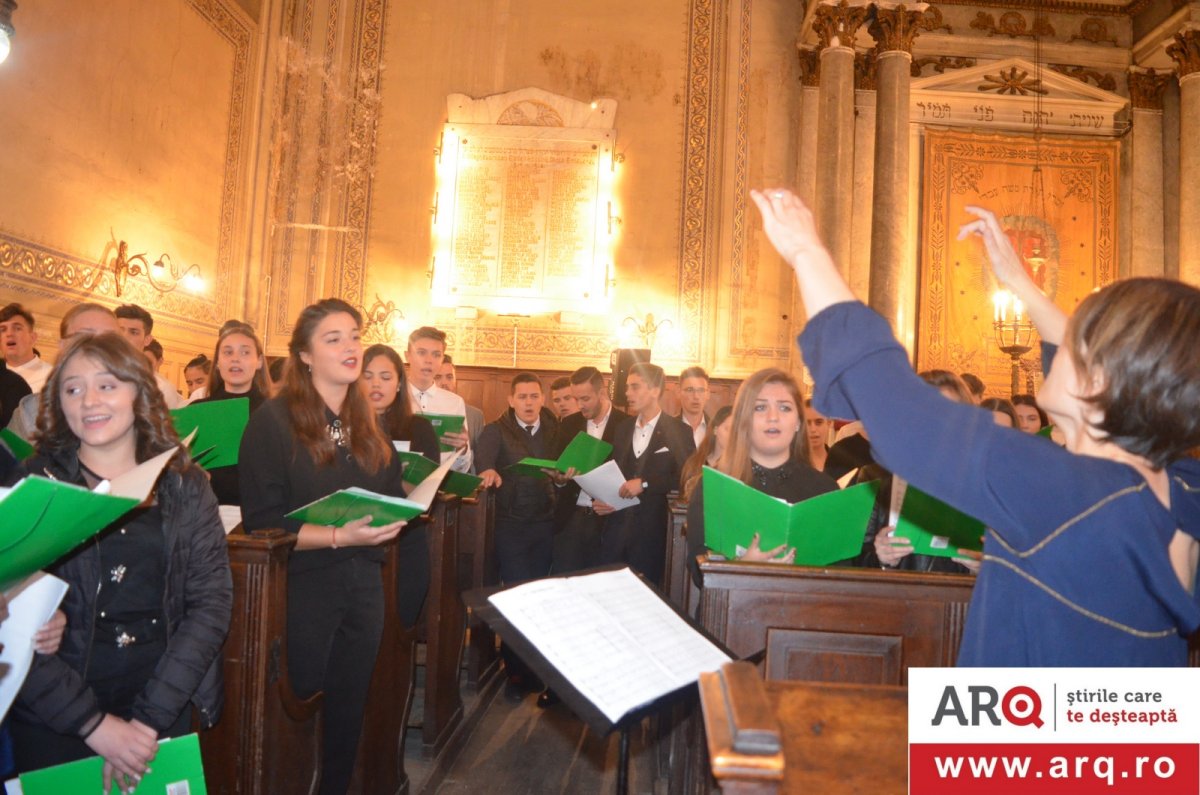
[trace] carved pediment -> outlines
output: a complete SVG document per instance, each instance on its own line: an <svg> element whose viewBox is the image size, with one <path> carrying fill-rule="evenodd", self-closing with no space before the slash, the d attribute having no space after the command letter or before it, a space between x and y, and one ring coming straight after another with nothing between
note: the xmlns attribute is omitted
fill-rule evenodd
<svg viewBox="0 0 1200 795"><path fill-rule="evenodd" d="M1012 57L914 80L911 85L912 119L918 122L951 126L966 126L1013 130L1033 130L1040 114L1041 128L1047 132L1113 135L1123 129L1123 115L1129 103L1126 98L1054 70L1044 64L1039 75L1034 63L1022 58Z"/></svg>

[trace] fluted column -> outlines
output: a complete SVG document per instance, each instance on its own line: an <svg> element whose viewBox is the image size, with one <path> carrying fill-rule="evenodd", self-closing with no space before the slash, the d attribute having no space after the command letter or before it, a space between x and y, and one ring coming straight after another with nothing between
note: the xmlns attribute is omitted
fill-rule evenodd
<svg viewBox="0 0 1200 795"><path fill-rule="evenodd" d="M855 124L853 194L851 227L852 239L848 282L853 292L861 300L866 301L869 293L871 257L874 151L876 117L875 108L875 50L856 53L855 98Z"/></svg>
<svg viewBox="0 0 1200 795"><path fill-rule="evenodd" d="M912 46L928 5L922 3L913 5L877 5L869 30L876 42L876 120L869 304L890 322L897 334L915 322L915 268L910 267L913 257L909 232L909 165L910 157L909 116Z"/></svg>
<svg viewBox="0 0 1200 795"><path fill-rule="evenodd" d="M1132 199L1131 276L1164 276L1163 108L1162 101L1163 93L1171 77L1169 73L1157 74L1152 70L1132 67L1128 76L1132 108L1131 151Z"/></svg>
<svg viewBox="0 0 1200 795"><path fill-rule="evenodd" d="M814 48L801 47L798 51L800 66L801 100L800 119L798 134L797 193L804 202L810 206L815 206L815 177L817 160L817 134L819 118L819 54Z"/></svg>
<svg viewBox="0 0 1200 795"><path fill-rule="evenodd" d="M1200 285L1200 28L1189 26L1177 34L1173 43L1167 47L1167 53L1175 61L1180 87L1179 117L1180 121L1180 148L1179 279L1194 285Z"/></svg>
<svg viewBox="0 0 1200 795"><path fill-rule="evenodd" d="M854 37L868 15L866 6L852 6L845 0L838 3L823 3L815 12L813 24L820 43L820 77L818 99L817 159L815 178L815 212L818 229L842 275L848 278L851 247L851 235L854 123Z"/></svg>

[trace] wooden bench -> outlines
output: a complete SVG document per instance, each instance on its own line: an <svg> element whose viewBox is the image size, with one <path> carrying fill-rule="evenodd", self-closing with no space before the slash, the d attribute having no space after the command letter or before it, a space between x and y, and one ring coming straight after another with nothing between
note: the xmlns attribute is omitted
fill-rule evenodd
<svg viewBox="0 0 1200 795"><path fill-rule="evenodd" d="M818 568L701 560L700 619L704 627L741 659L766 649L761 669L766 680L805 680L864 684L907 685L907 667L953 666L956 658L975 579L969 575L923 574L854 568Z"/></svg>
<svg viewBox="0 0 1200 795"><path fill-rule="evenodd" d="M459 588L458 570L459 560L458 548L460 511L460 498L440 492L432 509L429 530L431 580L426 603L426 648L422 732L423 751L427 757L437 757L463 719L463 703L460 690L460 674L466 625L466 616Z"/></svg>
<svg viewBox="0 0 1200 795"><path fill-rule="evenodd" d="M498 571L493 552L493 532L495 511L495 494L493 490L479 490L473 497L462 499L458 527L459 590L461 594L474 589L495 586L499 583ZM472 616L468 609L468 634L465 669L467 686L476 691L485 687L490 680L500 672L501 663L496 644L496 635L481 621Z"/></svg>
<svg viewBox="0 0 1200 795"><path fill-rule="evenodd" d="M777 793L813 793L860 792L875 795L902 795L907 789L907 689L902 687L805 682L763 682L749 663L732 663L716 673L702 675L699 688L710 769L722 792L731 795L773 795Z"/></svg>
<svg viewBox="0 0 1200 795"><path fill-rule="evenodd" d="M267 530L248 535L236 531L227 537L233 584L234 614L223 652L225 696L223 716L213 729L200 734L209 793L252 795L315 792L319 775L320 743L320 693L302 702L292 690L288 676L286 647L287 560L297 537L280 530Z"/></svg>

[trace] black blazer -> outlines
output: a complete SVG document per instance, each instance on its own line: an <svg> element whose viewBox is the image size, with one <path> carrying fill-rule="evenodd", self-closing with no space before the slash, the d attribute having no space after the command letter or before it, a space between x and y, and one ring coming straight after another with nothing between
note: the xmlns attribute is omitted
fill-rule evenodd
<svg viewBox="0 0 1200 795"><path fill-rule="evenodd" d="M500 473L502 482L496 493L496 514L498 518L532 521L546 521L554 518L555 490L549 478L520 475L506 468L527 457L545 458L557 448L559 430L557 417L548 409L542 408L540 415L540 423L536 436L531 438L523 429L511 408L497 420L485 426L481 432L474 459L479 472L494 469Z"/></svg>
<svg viewBox="0 0 1200 795"><path fill-rule="evenodd" d="M614 441L613 457L627 480L639 477L646 480L647 488L640 496L641 504L612 515L634 522L645 532L664 532L668 492L679 490L680 475L687 460L696 450L691 428L676 417L667 416L664 411L659 417L646 449L640 458L633 455L633 437L636 427L636 418L630 418Z"/></svg>
<svg viewBox="0 0 1200 795"><path fill-rule="evenodd" d="M587 420L578 411L562 419L556 449L547 457L557 459L578 433L587 431ZM573 480L559 488L555 516L556 527L561 531L572 514L578 500L580 488ZM633 419L615 406L610 406L610 415L601 438L611 444L615 444L618 432ZM613 458L611 454L606 460Z"/></svg>

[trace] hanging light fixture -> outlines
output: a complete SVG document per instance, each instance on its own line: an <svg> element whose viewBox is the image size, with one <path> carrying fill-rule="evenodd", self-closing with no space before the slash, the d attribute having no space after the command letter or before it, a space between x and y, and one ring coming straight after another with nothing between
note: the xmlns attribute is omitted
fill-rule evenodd
<svg viewBox="0 0 1200 795"><path fill-rule="evenodd" d="M15 0L0 0L0 64L6 60L11 50L11 40L15 33L15 29L12 20L13 13L17 7Z"/></svg>

